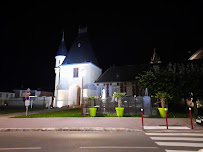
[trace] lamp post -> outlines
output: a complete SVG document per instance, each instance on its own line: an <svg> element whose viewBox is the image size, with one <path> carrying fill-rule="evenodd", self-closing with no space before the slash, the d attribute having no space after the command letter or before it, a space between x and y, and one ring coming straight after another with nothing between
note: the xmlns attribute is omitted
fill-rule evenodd
<svg viewBox="0 0 203 152"><path fill-rule="evenodd" d="M81 116L83 116L83 78L85 74L85 73L84 69L81 70L82 82L81 87L82 91L82 95L81 106Z"/></svg>
<svg viewBox="0 0 203 152"><path fill-rule="evenodd" d="M81 107L81 116L83 116L83 75L82 78L82 88L81 86L82 90L82 94Z"/></svg>

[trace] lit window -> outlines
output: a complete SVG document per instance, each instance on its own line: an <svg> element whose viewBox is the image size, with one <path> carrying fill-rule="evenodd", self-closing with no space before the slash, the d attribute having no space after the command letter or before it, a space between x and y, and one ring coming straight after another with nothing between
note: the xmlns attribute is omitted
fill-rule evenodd
<svg viewBox="0 0 203 152"><path fill-rule="evenodd" d="M82 44L78 43L78 47L82 46L80 45Z"/></svg>
<svg viewBox="0 0 203 152"><path fill-rule="evenodd" d="M78 77L78 68L74 68L73 71L73 76L74 78Z"/></svg>

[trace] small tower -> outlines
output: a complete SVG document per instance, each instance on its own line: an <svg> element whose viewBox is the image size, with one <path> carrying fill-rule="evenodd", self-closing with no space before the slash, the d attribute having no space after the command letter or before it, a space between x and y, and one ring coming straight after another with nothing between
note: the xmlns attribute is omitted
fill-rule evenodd
<svg viewBox="0 0 203 152"><path fill-rule="evenodd" d="M55 58L56 59L55 70L55 88L54 97L55 95L54 103L54 107L58 106L57 105L58 93L58 88L60 80L60 66L63 62L66 57L67 53L67 51L64 39L64 31L63 34L62 39L59 49Z"/></svg>
<svg viewBox="0 0 203 152"><path fill-rule="evenodd" d="M63 33L62 40L58 51L57 54L56 58L55 56L56 62L55 68L56 67L60 66L63 62L67 54L67 51L64 38L64 31Z"/></svg>
<svg viewBox="0 0 203 152"><path fill-rule="evenodd" d="M155 47L154 50L153 57L151 59L150 64L156 64L161 63L160 56L159 58L155 51Z"/></svg>

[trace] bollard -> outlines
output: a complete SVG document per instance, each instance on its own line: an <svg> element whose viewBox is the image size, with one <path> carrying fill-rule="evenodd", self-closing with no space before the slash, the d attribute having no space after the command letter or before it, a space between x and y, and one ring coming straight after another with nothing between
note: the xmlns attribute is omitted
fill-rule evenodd
<svg viewBox="0 0 203 152"><path fill-rule="evenodd" d="M192 119L191 108L189 106L189 110L191 122L191 129L193 129L193 124Z"/></svg>
<svg viewBox="0 0 203 152"><path fill-rule="evenodd" d="M141 108L142 121L142 128L144 131L144 127L143 118L143 109Z"/></svg>
<svg viewBox="0 0 203 152"><path fill-rule="evenodd" d="M165 108L166 121L166 124L168 130L168 126L167 115L167 108Z"/></svg>

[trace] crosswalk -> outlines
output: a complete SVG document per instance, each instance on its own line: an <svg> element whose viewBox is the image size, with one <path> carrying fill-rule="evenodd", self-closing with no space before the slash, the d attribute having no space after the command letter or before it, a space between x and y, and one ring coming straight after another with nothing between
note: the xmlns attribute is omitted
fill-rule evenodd
<svg viewBox="0 0 203 152"><path fill-rule="evenodd" d="M162 133L156 132L146 132L148 133L144 133L148 136L159 146L163 147L164 148L166 152L196 152L201 149L202 149L202 151L201 152L203 151L203 137L203 133L190 133L166 132L160 132Z"/></svg>

